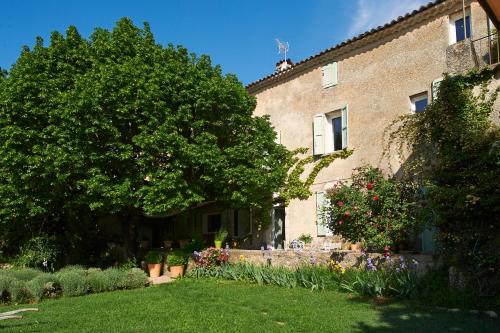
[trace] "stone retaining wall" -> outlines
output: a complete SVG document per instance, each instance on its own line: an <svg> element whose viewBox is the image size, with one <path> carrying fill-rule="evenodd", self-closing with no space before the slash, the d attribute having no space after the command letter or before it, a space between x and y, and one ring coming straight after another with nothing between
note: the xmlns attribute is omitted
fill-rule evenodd
<svg viewBox="0 0 500 333"><path fill-rule="evenodd" d="M364 253L346 250L322 251L310 251L304 250L300 251L292 250L272 250L268 251L256 250L248 250L230 249L229 261L233 263L244 261L257 264L269 264L275 266L282 266L294 268L304 264L327 264L331 261L339 263L343 268L354 267L365 267L368 256L376 264L386 260L381 253ZM421 272L435 265L435 261L431 255L419 254L398 254L390 256L394 260L399 260L402 256L408 264L416 270Z"/></svg>

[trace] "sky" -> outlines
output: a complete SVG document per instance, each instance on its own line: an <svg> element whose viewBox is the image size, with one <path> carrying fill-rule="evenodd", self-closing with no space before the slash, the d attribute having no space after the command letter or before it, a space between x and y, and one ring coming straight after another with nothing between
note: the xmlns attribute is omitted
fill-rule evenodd
<svg viewBox="0 0 500 333"><path fill-rule="evenodd" d="M187 47L191 52L210 55L214 64L220 64L224 72L236 74L245 85L273 72L275 63L282 58L276 45L275 38L289 42L288 57L297 62L356 35L388 22L397 17L418 8L430 0L211 0L141 0L0 0L0 67L8 70L18 57L23 45L32 46L39 35L47 42L52 31L64 31L73 24L84 37L88 37L96 27L111 29L120 17L130 17L138 27L148 21L157 42L166 45L170 43Z"/></svg>

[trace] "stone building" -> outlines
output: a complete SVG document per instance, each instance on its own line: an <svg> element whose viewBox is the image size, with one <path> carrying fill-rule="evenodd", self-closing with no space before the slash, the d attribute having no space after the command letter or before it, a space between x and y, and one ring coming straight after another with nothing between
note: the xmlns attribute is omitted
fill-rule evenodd
<svg viewBox="0 0 500 333"><path fill-rule="evenodd" d="M273 224L264 236L264 240L275 248L287 247L291 241L303 234L312 235L316 244L331 242L330 232L319 222L318 211L324 202L324 192L336 182L348 179L354 168L367 164L380 167L383 171L389 173L396 172L400 165L398 160L381 160L384 129L398 116L413 112L422 112L432 99L444 73L455 73L469 70L474 67L485 66L498 63L498 52L492 52L492 25L479 3L475 1L465 1L465 11L462 6L462 0L437 0L389 23L341 43L296 63L277 64L275 72L247 86L248 91L257 98L256 116L268 115L278 134L278 140L289 149L305 147L317 158L343 148L354 149L354 154L345 160L337 160L320 172L311 188L313 195L306 200L294 200L286 207L275 207L273 214ZM425 233L421 236L423 250L429 249L429 235ZM333 239L334 247L340 245Z"/></svg>

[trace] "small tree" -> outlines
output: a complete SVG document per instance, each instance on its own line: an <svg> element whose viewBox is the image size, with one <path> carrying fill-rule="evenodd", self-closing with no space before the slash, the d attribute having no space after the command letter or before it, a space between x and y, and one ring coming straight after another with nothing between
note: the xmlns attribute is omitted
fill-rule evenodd
<svg viewBox="0 0 500 333"><path fill-rule="evenodd" d="M325 214L328 225L332 232L341 236L352 242L362 242L365 248L379 251L389 249L407 236L408 232L415 229L415 220L411 214L412 204L403 199L400 191L395 181L385 179L380 170L372 167L362 167L355 170L352 176L352 181L351 185L344 183L336 186L328 191L326 196L330 203L325 210Z"/></svg>
<svg viewBox="0 0 500 333"><path fill-rule="evenodd" d="M287 175L287 164L290 154L283 146L275 143L276 135L267 117L253 117L256 101L234 75L223 75L221 68L212 64L208 56L196 56L184 48L157 45L147 23L141 30L128 19L121 19L113 30L96 29L89 39L84 39L73 26L64 34L53 32L48 46L39 37L32 49L26 47L7 75L0 74L0 211L0 227L4 238L11 231L20 235L45 233L61 235L65 241L83 230L92 230L94 216L114 213L125 223L135 216L147 215L158 216L183 212L203 202L214 201L226 206L252 208L268 208ZM73 249L82 247L72 243Z"/></svg>

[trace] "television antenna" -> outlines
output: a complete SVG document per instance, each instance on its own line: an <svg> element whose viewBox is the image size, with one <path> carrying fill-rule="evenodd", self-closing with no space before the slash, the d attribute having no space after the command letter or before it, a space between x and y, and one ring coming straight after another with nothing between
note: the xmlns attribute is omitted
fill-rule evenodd
<svg viewBox="0 0 500 333"><path fill-rule="evenodd" d="M287 53L289 50L289 43L287 42L282 42L277 38L275 39L278 47L279 54L284 54L284 59L286 62L287 58Z"/></svg>

